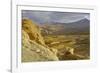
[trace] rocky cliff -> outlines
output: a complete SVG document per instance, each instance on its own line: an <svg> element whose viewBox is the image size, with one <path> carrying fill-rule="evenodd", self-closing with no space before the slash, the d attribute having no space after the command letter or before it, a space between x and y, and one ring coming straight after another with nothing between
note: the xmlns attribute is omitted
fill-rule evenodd
<svg viewBox="0 0 100 73"><path fill-rule="evenodd" d="M26 62L41 61L57 61L58 59L58 58L49 48L45 46L45 43L41 34L41 30L40 32L39 28L36 23L35 23L28 19L23 19L22 22L22 62Z"/></svg>
<svg viewBox="0 0 100 73"><path fill-rule="evenodd" d="M23 19L22 22L22 28L26 33L27 31L28 37L29 35L30 40L32 40L40 44L45 45L45 43L41 34L41 32L38 26L37 27L37 23L33 22L29 19Z"/></svg>

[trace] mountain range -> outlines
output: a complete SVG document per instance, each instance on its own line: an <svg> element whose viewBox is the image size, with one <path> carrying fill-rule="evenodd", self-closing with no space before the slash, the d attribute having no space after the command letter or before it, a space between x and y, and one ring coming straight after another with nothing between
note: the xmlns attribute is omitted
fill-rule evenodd
<svg viewBox="0 0 100 73"><path fill-rule="evenodd" d="M52 23L47 24L49 23L45 24L39 25L41 28L42 34L45 34L43 35L48 34L59 34L57 35L62 34L89 34L90 28L90 20L89 20L85 18L83 19L75 22L69 23L60 23L56 22Z"/></svg>

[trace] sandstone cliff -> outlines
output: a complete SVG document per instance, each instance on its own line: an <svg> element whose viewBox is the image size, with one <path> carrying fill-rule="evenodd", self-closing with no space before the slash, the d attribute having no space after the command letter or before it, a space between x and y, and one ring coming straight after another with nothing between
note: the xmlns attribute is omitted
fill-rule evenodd
<svg viewBox="0 0 100 73"><path fill-rule="evenodd" d="M29 35L30 40L34 40L36 42L40 44L45 45L45 43L41 34L41 32L39 28L36 23L31 21L32 20L27 19L23 19L22 22L22 28L26 33L27 31L28 37Z"/></svg>
<svg viewBox="0 0 100 73"><path fill-rule="evenodd" d="M57 61L58 59L58 58L49 48L44 46L45 44L45 43L41 34L41 30L40 32L39 28L35 22L34 24L31 20L27 19L23 19L22 22L22 62L26 62L41 61Z"/></svg>

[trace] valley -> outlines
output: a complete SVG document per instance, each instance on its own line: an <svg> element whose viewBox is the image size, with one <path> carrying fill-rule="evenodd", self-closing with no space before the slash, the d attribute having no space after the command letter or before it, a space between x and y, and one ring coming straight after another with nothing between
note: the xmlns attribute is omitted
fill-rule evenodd
<svg viewBox="0 0 100 73"><path fill-rule="evenodd" d="M65 49L68 49L66 48L73 49L73 53L72 57L74 58L70 58L70 60L74 60L85 59L89 59L90 54L89 51L90 53L89 47L90 49L89 45L90 41L89 40L89 35L49 35L44 37L45 41L46 44L51 48L57 49L58 53L57 51L57 57L58 55L59 59L64 60L68 60L68 57L71 57L67 55L68 54L64 55L65 53L65 52L69 51ZM63 57L65 58L60 58Z"/></svg>

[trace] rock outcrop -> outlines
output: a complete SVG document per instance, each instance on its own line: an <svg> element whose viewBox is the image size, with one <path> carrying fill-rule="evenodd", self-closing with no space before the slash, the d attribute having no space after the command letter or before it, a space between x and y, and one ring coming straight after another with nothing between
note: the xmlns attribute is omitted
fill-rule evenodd
<svg viewBox="0 0 100 73"><path fill-rule="evenodd" d="M58 58L49 48L44 46L45 44L45 43L42 36L38 26L37 26L35 22L34 24L31 20L27 19L23 19L22 22L22 62L32 62L37 61L35 62L40 61L57 61L58 59Z"/></svg>
<svg viewBox="0 0 100 73"><path fill-rule="evenodd" d="M41 32L38 26L37 27L37 23L33 22L29 19L23 19L22 22L22 28L26 33L27 31L28 37L29 35L30 40L34 40L36 42L40 44L45 45L45 43L41 34Z"/></svg>

